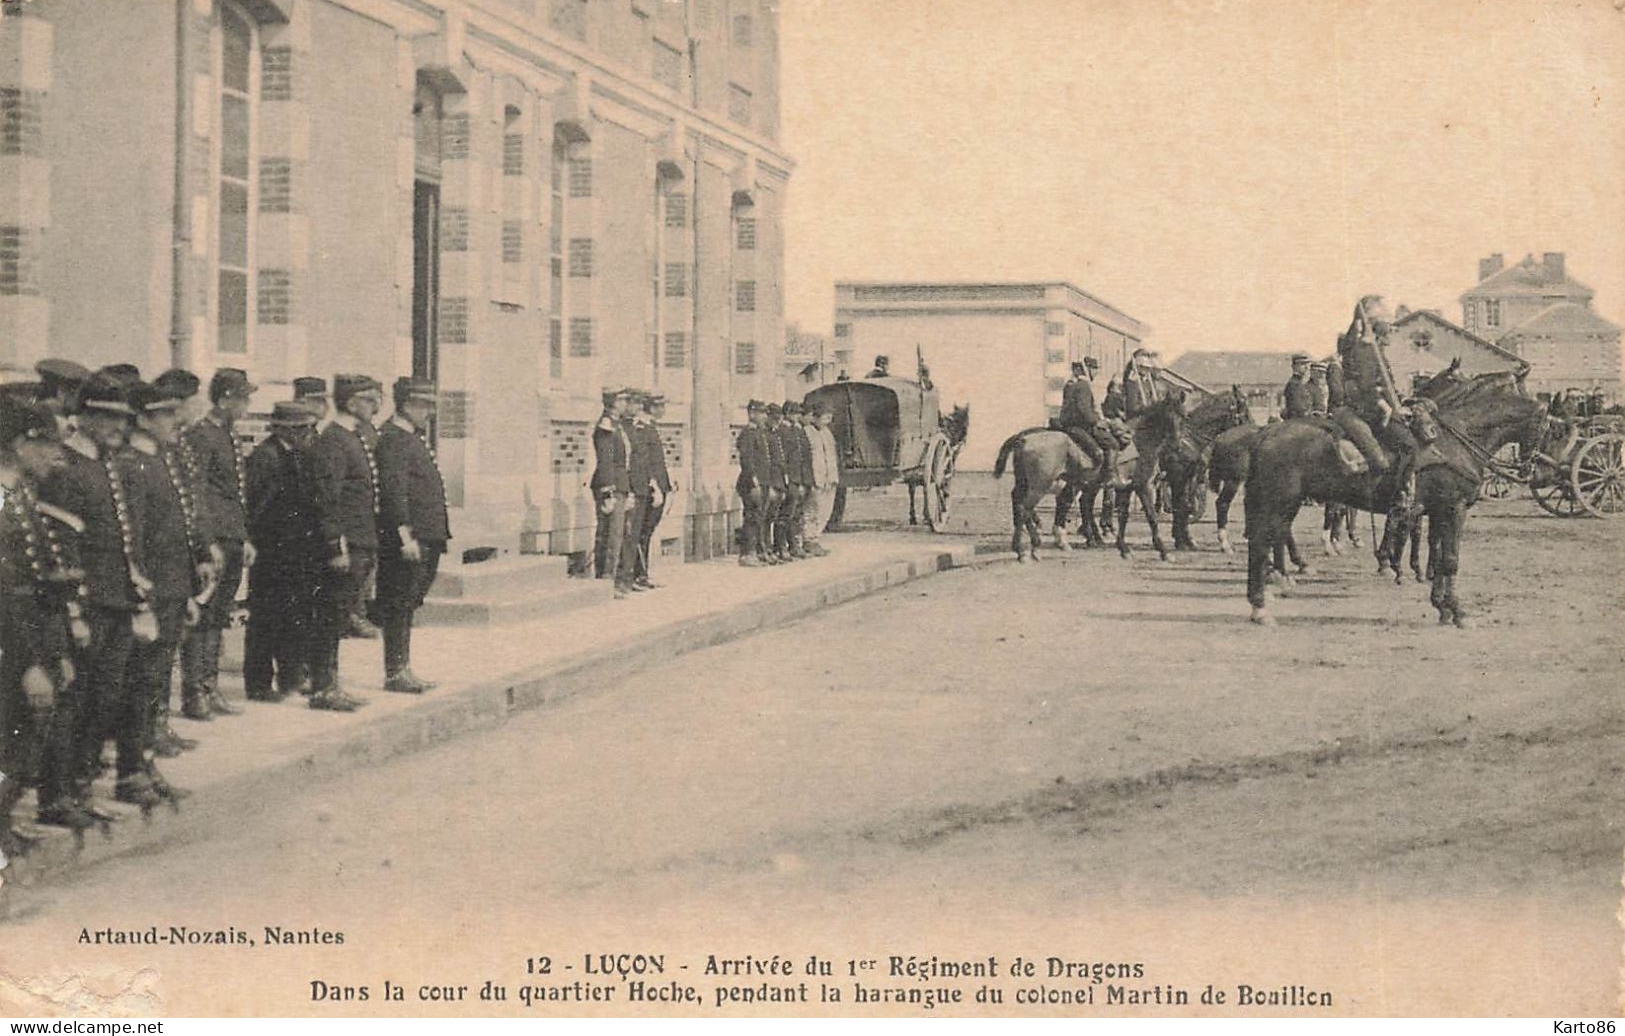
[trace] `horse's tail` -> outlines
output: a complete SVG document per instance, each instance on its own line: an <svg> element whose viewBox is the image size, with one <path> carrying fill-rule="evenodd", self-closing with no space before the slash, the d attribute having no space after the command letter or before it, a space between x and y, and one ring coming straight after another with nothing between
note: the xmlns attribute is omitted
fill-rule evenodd
<svg viewBox="0 0 1625 1036"><path fill-rule="evenodd" d="M1008 438L1001 446L997 456L993 474L996 479L1002 477L1010 454L1022 444L1024 433L1018 433Z"/></svg>

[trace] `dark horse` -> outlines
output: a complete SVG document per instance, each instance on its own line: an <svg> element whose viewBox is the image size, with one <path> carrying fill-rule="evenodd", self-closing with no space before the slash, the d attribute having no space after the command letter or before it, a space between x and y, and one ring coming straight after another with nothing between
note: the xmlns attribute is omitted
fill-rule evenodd
<svg viewBox="0 0 1625 1036"><path fill-rule="evenodd" d="M1219 434L1210 452L1207 474L1210 490L1216 493L1215 507L1218 545L1221 552L1231 554L1235 552L1228 536L1228 515L1231 504L1244 483L1251 466L1251 452L1265 426L1248 425L1231 428ZM1274 569L1284 578L1286 574L1285 562L1288 555L1299 573L1309 572L1309 566L1302 556L1289 527L1285 533L1284 544L1278 544L1274 552Z"/></svg>
<svg viewBox="0 0 1625 1036"><path fill-rule="evenodd" d="M1518 374L1498 371L1445 390L1434 401L1439 434L1429 449L1436 454L1415 472L1415 500L1429 521L1430 562L1434 573L1430 598L1442 622L1466 626L1466 616L1456 596L1455 580L1459 567L1459 542L1467 508L1476 501L1488 459L1507 442L1518 442L1522 454L1533 457L1545 439L1549 423L1544 404L1528 398ZM1390 511L1398 494L1392 472L1347 474L1338 458L1336 436L1314 421L1287 421L1265 427L1252 450L1245 503L1249 555L1247 594L1254 623L1273 624L1265 609L1265 585L1274 546L1281 541L1305 499L1343 503L1366 511Z"/></svg>
<svg viewBox="0 0 1625 1036"><path fill-rule="evenodd" d="M1040 534L1036 510L1038 502L1054 489L1058 499L1084 491L1084 522L1093 524L1094 497L1109 473L1116 496L1116 546L1122 558L1132 557L1124 538L1131 493L1138 496L1145 511L1154 546L1163 560L1170 558L1158 526L1152 490L1164 448L1180 436L1183 425L1183 393L1174 392L1151 406L1129 423L1133 431L1132 448L1119 454L1116 472L1101 473L1067 433L1034 427L1012 435L1000 447L994 470L995 479L1003 476L1007 462L1014 457L1014 485L1011 492L1013 525L1012 549L1023 562L1029 555L1021 549L1021 534L1028 532L1031 557L1036 561Z"/></svg>
<svg viewBox="0 0 1625 1036"><path fill-rule="evenodd" d="M1189 532L1192 508L1193 490L1207 474L1212 453L1221 434L1231 429L1251 427L1255 423L1245 396L1237 385L1229 391L1206 396L1185 416L1184 426L1185 434L1165 450L1162 462L1170 492L1174 546L1175 550L1196 550Z"/></svg>
<svg viewBox="0 0 1625 1036"><path fill-rule="evenodd" d="M963 444L968 435L969 417L969 404L961 404L954 407L950 414L939 418L939 425L953 450L957 451ZM909 493L909 525L918 525L916 505L916 489L924 486L924 475L907 481Z"/></svg>

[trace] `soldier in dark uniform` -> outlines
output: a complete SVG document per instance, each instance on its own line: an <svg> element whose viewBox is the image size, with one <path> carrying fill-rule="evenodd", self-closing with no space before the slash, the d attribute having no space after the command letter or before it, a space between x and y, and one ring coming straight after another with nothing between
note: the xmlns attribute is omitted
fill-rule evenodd
<svg viewBox="0 0 1625 1036"><path fill-rule="evenodd" d="M1284 386L1282 416L1287 419L1311 417L1313 407L1313 400L1308 378L1310 357L1303 353L1294 353L1291 358L1291 376Z"/></svg>
<svg viewBox="0 0 1625 1036"><path fill-rule="evenodd" d="M1310 365L1309 380L1311 395L1311 416L1324 419L1329 413L1329 390L1327 380L1327 365L1323 362L1315 362Z"/></svg>
<svg viewBox="0 0 1625 1036"><path fill-rule="evenodd" d="M276 404L270 419L271 435L255 449L248 461L249 533L259 552L249 572L249 617L245 640L244 681L249 700L276 702L293 693L311 695L312 638L317 622L317 589L329 561L319 509L319 495L311 450L315 442L316 415L304 404L289 402Z"/></svg>
<svg viewBox="0 0 1625 1036"><path fill-rule="evenodd" d="M375 580L377 560L376 549L352 553L349 577L349 598L342 638L377 639L381 634L380 628L371 621L368 603ZM335 375L334 384L335 406L352 420L353 430L363 443L375 468L379 431L374 423L383 406L383 384L375 379L366 378L367 389L363 392L340 395L338 383L339 378ZM318 422L318 435L325 434L333 419Z"/></svg>
<svg viewBox="0 0 1625 1036"><path fill-rule="evenodd" d="M784 458L785 488L774 531L774 552L787 560L801 560L808 557L802 548L800 532L807 489L811 479L809 448L800 422L801 404L788 399L781 406L781 418L777 430Z"/></svg>
<svg viewBox="0 0 1625 1036"><path fill-rule="evenodd" d="M890 377L889 366L889 357L885 355L876 355L874 362L874 367L866 377L872 379Z"/></svg>
<svg viewBox="0 0 1625 1036"><path fill-rule="evenodd" d="M50 358L36 362L35 369L40 378L37 401L51 412L56 420L61 436L65 439L72 433L71 420L77 411L77 394L91 372L84 366L71 360L56 358Z"/></svg>
<svg viewBox="0 0 1625 1036"><path fill-rule="evenodd" d="M1109 381L1106 390L1105 397L1101 405L1101 412L1103 417L1115 420L1124 420L1125 414L1123 393L1118 379L1114 378Z"/></svg>
<svg viewBox="0 0 1625 1036"><path fill-rule="evenodd" d="M241 711L228 703L218 690L219 660L223 631L229 623L243 571L254 562L254 546L247 536L246 463L234 426L246 413L255 387L241 369L223 368L216 370L209 387L210 413L188 429L184 437L198 470L197 504L202 523L212 540L212 551L218 582L213 595L196 625L185 633L182 641L183 715L193 720L210 720L215 715L236 715Z"/></svg>
<svg viewBox="0 0 1625 1036"><path fill-rule="evenodd" d="M619 569L630 506L631 483L629 469L631 446L624 423L631 398L625 389L605 389L602 394L603 412L593 431L595 466L590 482L597 513L594 558L595 578L615 580L615 596L624 597L628 591L622 585Z"/></svg>
<svg viewBox="0 0 1625 1036"><path fill-rule="evenodd" d="M737 446L740 468L736 489L743 507L739 564L745 567L756 567L766 563L765 539L766 521L765 517L768 458L764 428L765 404L752 398L747 405L748 424L738 433Z"/></svg>
<svg viewBox="0 0 1625 1036"><path fill-rule="evenodd" d="M779 430L782 423L782 407L776 403L767 403L763 428L767 459L764 486L764 513L767 529L765 545L768 562L772 564L788 563L791 558L780 550L781 514L787 493L786 462L783 437Z"/></svg>
<svg viewBox="0 0 1625 1036"><path fill-rule="evenodd" d="M74 678L75 628L81 645L89 639L81 617L82 575L69 566L60 537L79 525L77 517L40 502L39 484L63 463L58 412L33 401L31 391L0 395L0 868L8 855L26 851L40 840L35 832L17 827L11 814L29 786L38 788L41 818L82 830L94 821L74 804L65 787L42 785L41 758L53 726L55 707Z"/></svg>
<svg viewBox="0 0 1625 1036"><path fill-rule="evenodd" d="M657 393L648 393L643 397L641 409L634 417L631 435L633 493L646 497L641 505L642 519L636 531L638 546L633 586L642 589L652 589L660 586L651 580L650 573L654 535L663 515L667 500L673 488L657 423L665 411L665 397Z"/></svg>
<svg viewBox="0 0 1625 1036"><path fill-rule="evenodd" d="M317 619L311 640L311 708L350 712L366 701L343 690L339 682L339 643L354 622L353 605L377 559L378 473L370 422L381 404L381 383L365 375L343 374L334 377L334 394L338 412L311 449L326 562L317 585Z"/></svg>
<svg viewBox="0 0 1625 1036"><path fill-rule="evenodd" d="M141 519L129 496L129 469L121 459L131 410L125 387L109 376L92 374L81 389L77 431L69 443L63 464L41 486L41 500L77 517L80 525L62 537L65 557L84 573L84 617L89 636L73 658L77 677L59 693L56 717L70 732L52 736L43 764L45 785L54 804L41 810L40 822L73 825L75 811L61 812L62 798L72 798L82 811L103 822L115 817L91 802L91 784L102 770L101 751L105 740L114 734L134 639L155 640L159 631L148 600L150 584L143 572Z"/></svg>
<svg viewBox="0 0 1625 1036"><path fill-rule="evenodd" d="M395 413L379 432L378 456L380 493L379 528L378 611L383 622L385 690L419 695L435 685L416 676L411 667L411 638L413 614L421 606L437 572L451 534L444 480L425 438L436 404L436 387L431 381L402 377L393 386Z"/></svg>
<svg viewBox="0 0 1625 1036"><path fill-rule="evenodd" d="M1072 362L1071 368L1073 376L1063 389L1062 404L1057 420L1059 427L1069 435L1090 458L1098 470L1109 471L1114 467L1117 443L1109 431L1102 427L1090 378L1092 357L1085 360Z"/></svg>
<svg viewBox="0 0 1625 1036"><path fill-rule="evenodd" d="M643 413L645 393L640 390L627 388L628 407L619 424L626 438L627 450L628 495L626 502L626 519L622 539L621 554L616 566L616 584L618 592L642 592L645 588L637 582L641 532L652 497L653 463L647 449L641 444L638 422Z"/></svg>
<svg viewBox="0 0 1625 1036"><path fill-rule="evenodd" d="M316 376L304 376L293 379L293 401L307 407L314 415L318 424L325 422L331 411L326 379Z"/></svg>
<svg viewBox="0 0 1625 1036"><path fill-rule="evenodd" d="M1164 393L1161 384L1156 376L1155 354L1149 349L1135 349L1123 378L1124 406L1124 418L1131 421L1163 398Z"/></svg>
<svg viewBox="0 0 1625 1036"><path fill-rule="evenodd" d="M1326 376L1327 410L1329 415L1346 405L1346 393L1341 362L1335 353L1325 361Z"/></svg>
<svg viewBox="0 0 1625 1036"><path fill-rule="evenodd" d="M162 730L168 729L168 709L172 671L184 628L201 616L199 597L212 592L213 571L209 546L197 517L192 479L177 448L180 399L153 385L138 382L129 389L136 425L129 435L127 461L132 506L141 517L143 570L152 585L148 597L159 635L152 641L137 638L132 646L117 730L116 799L150 807L159 798L175 798L183 794L169 785L153 763ZM169 754L178 754L179 745L172 745Z"/></svg>

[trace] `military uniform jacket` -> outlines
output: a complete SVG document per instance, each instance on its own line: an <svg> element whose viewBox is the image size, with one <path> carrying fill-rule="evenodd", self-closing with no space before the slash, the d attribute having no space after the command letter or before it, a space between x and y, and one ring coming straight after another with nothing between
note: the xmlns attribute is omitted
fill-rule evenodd
<svg viewBox="0 0 1625 1036"><path fill-rule="evenodd" d="M800 424L790 421L782 421L777 430L783 454L783 463L786 482L793 485L810 485L810 462L807 443Z"/></svg>
<svg viewBox="0 0 1625 1036"><path fill-rule="evenodd" d="M1346 404L1346 393L1341 368L1337 366L1332 366L1327 369L1326 381L1327 389L1327 406L1330 411L1335 411Z"/></svg>
<svg viewBox="0 0 1625 1036"><path fill-rule="evenodd" d="M611 493L628 494L632 488L629 468L631 448L630 438L620 422L607 413L600 418L592 433L595 458L595 467L590 484L596 496Z"/></svg>
<svg viewBox="0 0 1625 1036"><path fill-rule="evenodd" d="M1285 383L1284 390L1283 418L1302 418L1311 416L1313 408L1313 398L1311 389L1307 380L1292 378Z"/></svg>
<svg viewBox="0 0 1625 1036"><path fill-rule="evenodd" d="M211 415L191 425L184 434L191 458L196 466L197 489L197 509L208 538L214 541L243 542L247 537L246 464L234 434Z"/></svg>
<svg viewBox="0 0 1625 1036"><path fill-rule="evenodd" d="M1058 420L1063 427L1072 427L1095 428L1099 422L1099 415L1090 382L1082 378L1073 378L1067 382L1063 390L1062 405Z"/></svg>
<svg viewBox="0 0 1625 1036"><path fill-rule="evenodd" d="M775 488L783 488L786 484L786 457L781 423L780 427L764 426L763 431L766 457L764 485Z"/></svg>
<svg viewBox="0 0 1625 1036"><path fill-rule="evenodd" d="M1121 390L1114 387L1109 387L1101 407L1102 414L1108 418L1120 420L1125 416L1124 402Z"/></svg>
<svg viewBox="0 0 1625 1036"><path fill-rule="evenodd" d="M378 544L377 523L379 507L377 461L361 432L336 419L317 439L313 452L324 540L335 546L342 538L348 547L376 551Z"/></svg>
<svg viewBox="0 0 1625 1036"><path fill-rule="evenodd" d="M310 453L289 446L274 435L258 446L248 460L249 533L261 556L270 566L269 571L293 561L324 560L337 554L336 549L329 550L324 534L319 490Z"/></svg>
<svg viewBox="0 0 1625 1036"><path fill-rule="evenodd" d="M113 478L98 449L83 438L74 438L65 452L65 463L49 477L41 488L41 500L78 517L84 528L61 537L68 564L83 572L87 600L95 606L134 612L143 601L132 580L132 567L142 572L141 548L144 541L140 510L130 505L130 473L120 456L112 459Z"/></svg>
<svg viewBox="0 0 1625 1036"><path fill-rule="evenodd" d="M400 527L408 526L414 539L422 543L442 545L451 538L447 502L443 477L427 444L416 430L392 418L379 432L377 454L380 487L379 540L383 547L398 551L401 545Z"/></svg>
<svg viewBox="0 0 1625 1036"><path fill-rule="evenodd" d="M141 515L143 574L153 582L152 597L162 601L180 601L195 593L195 565L207 557L207 545L198 539L188 502L183 500L167 464L175 464L178 477L184 477L179 456L164 457L163 446L153 444L158 452L149 453L134 444L119 458L130 470L129 486L132 506Z"/></svg>
<svg viewBox="0 0 1625 1036"><path fill-rule="evenodd" d="M739 484L748 484L754 481L766 485L768 461L765 437L761 428L754 424L749 424L740 431L737 438L737 449L740 467Z"/></svg>
<svg viewBox="0 0 1625 1036"><path fill-rule="evenodd" d="M664 456L664 449L657 426L652 420L647 422L632 422L629 432L630 444L629 479L633 492L640 496L652 496L652 490L657 487L663 495L670 492L671 484Z"/></svg>
<svg viewBox="0 0 1625 1036"><path fill-rule="evenodd" d="M39 502L36 487L20 477L16 486L6 488L0 512L0 652L14 653L18 673L35 664L48 664L68 655L72 645L68 625L69 602L77 598L82 584L76 573L66 567L60 549L61 536L75 532L76 518Z"/></svg>
<svg viewBox="0 0 1625 1036"><path fill-rule="evenodd" d="M1123 388L1124 396L1124 415L1130 419L1135 418L1161 399L1162 395L1159 384L1153 374L1142 375L1132 372L1125 375Z"/></svg>

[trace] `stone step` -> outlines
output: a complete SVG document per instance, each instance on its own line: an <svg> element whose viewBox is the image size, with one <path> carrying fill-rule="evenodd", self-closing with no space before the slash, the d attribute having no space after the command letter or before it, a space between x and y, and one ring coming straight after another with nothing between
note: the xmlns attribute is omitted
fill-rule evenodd
<svg viewBox="0 0 1625 1036"><path fill-rule="evenodd" d="M525 591L468 598L430 597L416 613L414 623L418 626L494 626L556 614L609 600L614 590L609 580L561 577L555 582Z"/></svg>
<svg viewBox="0 0 1625 1036"><path fill-rule="evenodd" d="M506 595L533 588L552 587L567 579L569 560L566 556L534 555L519 555L470 564L442 565L428 596L430 600L455 599L473 599Z"/></svg>

